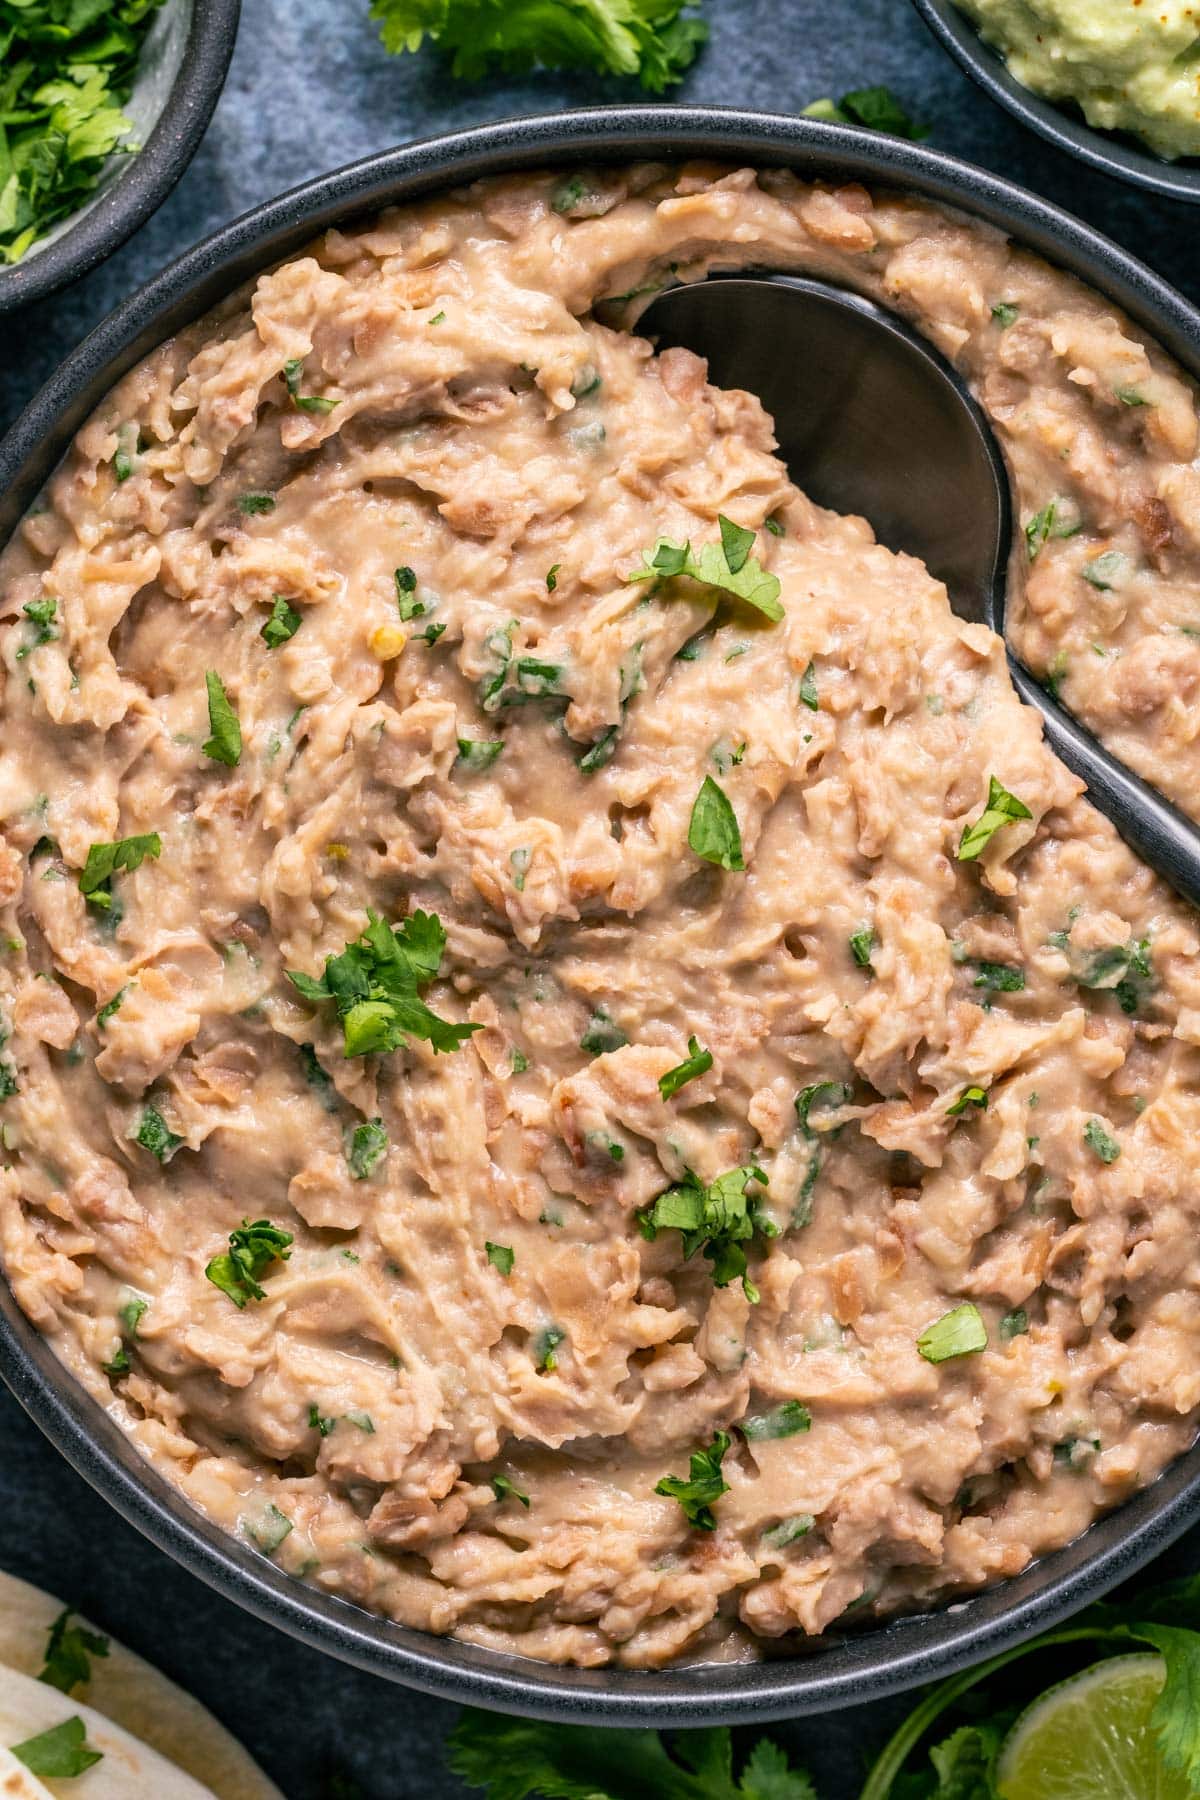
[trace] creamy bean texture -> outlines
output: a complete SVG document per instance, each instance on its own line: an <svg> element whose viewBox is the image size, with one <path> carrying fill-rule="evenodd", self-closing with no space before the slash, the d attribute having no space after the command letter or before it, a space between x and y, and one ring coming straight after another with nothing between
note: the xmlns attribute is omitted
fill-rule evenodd
<svg viewBox="0 0 1200 1800"><path fill-rule="evenodd" d="M802 266L860 286L913 318L975 381L1012 461L1022 524L1010 605L1019 649L1123 755L1194 804L1200 502L1194 393L1176 368L1096 296L988 230L904 198L708 166L496 181L328 237L147 358L100 407L2 561L0 782L0 1249L17 1298L69 1366L190 1501L298 1577L408 1624L544 1659L588 1665L757 1656L764 1642L1010 1576L1153 1477L1192 1440L1200 1403L1198 953L1194 922L1088 805L1011 689L999 640L956 619L928 571L791 487L756 399L713 389L689 352L654 353L629 328L647 288L715 266Z"/></svg>

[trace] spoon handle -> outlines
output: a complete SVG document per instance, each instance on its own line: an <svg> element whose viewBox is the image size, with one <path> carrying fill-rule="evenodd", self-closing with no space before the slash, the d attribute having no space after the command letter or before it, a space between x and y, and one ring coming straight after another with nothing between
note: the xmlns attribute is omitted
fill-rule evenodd
<svg viewBox="0 0 1200 1800"><path fill-rule="evenodd" d="M1156 790L1103 748L1036 680L1010 653L1010 673L1021 698L1042 713L1048 744L1055 754L1086 783L1089 800L1111 821L1126 844L1188 903L1200 907L1200 829Z"/></svg>

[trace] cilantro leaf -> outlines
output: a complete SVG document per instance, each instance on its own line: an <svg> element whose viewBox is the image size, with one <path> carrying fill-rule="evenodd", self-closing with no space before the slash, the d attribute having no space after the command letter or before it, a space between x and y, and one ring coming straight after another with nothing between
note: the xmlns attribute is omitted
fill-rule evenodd
<svg viewBox="0 0 1200 1800"><path fill-rule="evenodd" d="M688 1169L684 1181L665 1190L649 1206L636 1215L639 1230L648 1241L654 1241L660 1229L677 1229L682 1233L684 1260L690 1259L700 1247L712 1266L713 1283L720 1288L741 1277L744 1291L752 1304L758 1301L758 1290L748 1276L746 1254L742 1246L758 1232L766 1236L775 1236L775 1227L758 1214L757 1199L749 1190L756 1184L765 1188L768 1177L754 1165L744 1165L726 1172L707 1187Z"/></svg>
<svg viewBox="0 0 1200 1800"><path fill-rule="evenodd" d="M23 604L22 611L38 628L36 636L16 652L16 661L25 660L34 650L58 639L59 633L56 628L57 614L57 600L49 597Z"/></svg>
<svg viewBox="0 0 1200 1800"><path fill-rule="evenodd" d="M450 1053L482 1027L477 1024L453 1025L435 1015L419 996L418 989L438 976L445 945L445 933L438 916L417 911L394 928L371 910L364 934L340 954L326 959L324 976L320 980L298 971L286 971L289 980L305 1000L317 1005L333 1000L342 1023L346 1057L395 1051L413 1037L429 1041L436 1052Z"/></svg>
<svg viewBox="0 0 1200 1800"><path fill-rule="evenodd" d="M242 738L240 722L218 673L206 670L206 681L209 723L211 735L202 746L204 755L230 767L236 766L240 760L242 749Z"/></svg>
<svg viewBox="0 0 1200 1800"><path fill-rule="evenodd" d="M264 515L273 512L276 506L275 495L264 492L246 492L239 496L237 503L239 511L246 516Z"/></svg>
<svg viewBox="0 0 1200 1800"><path fill-rule="evenodd" d="M490 768L505 748L503 740L472 740L457 738L458 754L455 760L456 765L471 773L481 773Z"/></svg>
<svg viewBox="0 0 1200 1800"><path fill-rule="evenodd" d="M639 78L644 88L657 93L681 80L707 37L707 27L693 12L688 0L372 0L371 17L380 24L384 48L395 54L417 51L427 36L449 57L453 75L475 80L494 68L514 73L535 69L586 69L601 74Z"/></svg>
<svg viewBox="0 0 1200 1800"><path fill-rule="evenodd" d="M504 1277L510 1276L515 1263L515 1253L511 1247L489 1241L485 1241L485 1250L488 1262Z"/></svg>
<svg viewBox="0 0 1200 1800"><path fill-rule="evenodd" d="M183 1137L171 1131L157 1108L149 1103L143 1110L133 1140L153 1155L159 1163L164 1165L170 1161L184 1141Z"/></svg>
<svg viewBox="0 0 1200 1800"><path fill-rule="evenodd" d="M84 867L79 876L79 889L92 906L108 912L113 906L111 883L115 873L137 870L146 858L157 859L161 854L161 839L157 832L90 846Z"/></svg>
<svg viewBox="0 0 1200 1800"><path fill-rule="evenodd" d="M1026 984L1024 970L1018 966L981 960L976 963L977 972L972 986L994 992L1019 992L1025 989Z"/></svg>
<svg viewBox="0 0 1200 1800"><path fill-rule="evenodd" d="M1103 1164L1110 1165L1117 1161L1121 1153L1119 1144L1098 1119L1093 1118L1088 1120L1083 1131L1083 1140Z"/></svg>
<svg viewBox="0 0 1200 1800"><path fill-rule="evenodd" d="M692 807L688 831L688 844L696 855L731 872L744 872L745 865L739 825L732 805L724 791L711 777L706 775Z"/></svg>
<svg viewBox="0 0 1200 1800"><path fill-rule="evenodd" d="M886 86L878 85L847 92L836 103L830 98L819 99L803 109L803 116L837 123L860 126L911 140L921 140L929 135L929 128L913 121L900 103Z"/></svg>
<svg viewBox="0 0 1200 1800"><path fill-rule="evenodd" d="M972 1302L964 1302L926 1327L917 1341L918 1351L925 1360L935 1364L965 1355L979 1352L987 1348L988 1338L986 1328L978 1309Z"/></svg>
<svg viewBox="0 0 1200 1800"><path fill-rule="evenodd" d="M598 1006L593 1013L586 1030L580 1041L580 1048L594 1056L610 1053L629 1044L628 1036L612 1018L605 1006Z"/></svg>
<svg viewBox="0 0 1200 1800"><path fill-rule="evenodd" d="M684 1086L713 1067L713 1054L702 1046L694 1036L690 1036L688 1042L688 1057L659 1078L658 1083L661 1098L665 1101L672 1097Z"/></svg>
<svg viewBox="0 0 1200 1800"><path fill-rule="evenodd" d="M310 414L329 414L337 405L339 401L331 398L300 394L300 381L303 368L303 359L293 358L285 362L282 371L288 395L294 407Z"/></svg>
<svg viewBox="0 0 1200 1800"><path fill-rule="evenodd" d="M276 1260L289 1260L293 1236L264 1219L251 1223L248 1219L230 1234L230 1249L211 1260L205 1270L206 1277L223 1292L242 1310L251 1299L262 1300L267 1296L258 1280Z"/></svg>
<svg viewBox="0 0 1200 1800"><path fill-rule="evenodd" d="M626 578L630 582L666 580L682 575L742 600L775 624L784 617L784 609L779 599L780 581L748 555L756 535L718 514L722 542L703 544L695 554L689 541L679 544L660 537L652 551L643 552L643 565Z"/></svg>
<svg viewBox="0 0 1200 1800"><path fill-rule="evenodd" d="M75 1716L38 1735L12 1746L12 1754L36 1776L51 1779L74 1779L103 1759L102 1754L86 1743L86 1729L81 1718Z"/></svg>
<svg viewBox="0 0 1200 1800"><path fill-rule="evenodd" d="M274 649L291 639L299 629L302 622L301 614L292 608L284 596L276 594L273 598L272 612L259 633L269 648Z"/></svg>
<svg viewBox="0 0 1200 1800"><path fill-rule="evenodd" d="M739 1423L738 1428L749 1441L766 1441L784 1438L808 1431L811 1425L811 1416L807 1407L795 1399L786 1402L766 1413L745 1417Z"/></svg>
<svg viewBox="0 0 1200 1800"><path fill-rule="evenodd" d="M54 1621L49 1631L43 1667L38 1677L40 1681L66 1694L89 1681L91 1672L90 1657L106 1658L109 1653L109 1638L78 1624L70 1624L73 1609L67 1607Z"/></svg>
<svg viewBox="0 0 1200 1800"><path fill-rule="evenodd" d="M970 1105L984 1110L988 1103L987 1091L977 1084L964 1088L958 1097L946 1110L946 1117L962 1115Z"/></svg>
<svg viewBox="0 0 1200 1800"><path fill-rule="evenodd" d="M665 1476L656 1485L654 1493L677 1500L690 1524L702 1530L710 1531L716 1529L716 1520L711 1510L712 1504L730 1488L721 1473L721 1463L732 1442L726 1432L717 1430L709 1447L691 1452L688 1479L672 1475Z"/></svg>
<svg viewBox="0 0 1200 1800"><path fill-rule="evenodd" d="M973 825L964 826L956 855L959 862L977 859L998 830L1014 821L1032 818L1031 810L1013 794L1004 788L994 775L989 777L989 791L985 810Z"/></svg>
<svg viewBox="0 0 1200 1800"><path fill-rule="evenodd" d="M490 1484L497 1500L502 1501L507 1497L513 1498L528 1510L531 1504L529 1496L521 1490L506 1476L501 1473L491 1477Z"/></svg>
<svg viewBox="0 0 1200 1800"><path fill-rule="evenodd" d="M347 1157L353 1179L361 1181L369 1178L388 1154L389 1139L380 1117L356 1126L351 1137Z"/></svg>

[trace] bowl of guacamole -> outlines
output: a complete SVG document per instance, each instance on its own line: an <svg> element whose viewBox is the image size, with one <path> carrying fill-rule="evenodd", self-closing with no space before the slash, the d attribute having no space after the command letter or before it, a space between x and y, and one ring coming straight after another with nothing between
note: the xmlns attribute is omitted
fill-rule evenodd
<svg viewBox="0 0 1200 1800"><path fill-rule="evenodd" d="M960 63L1000 104L1061 148L1107 171L1173 197L1200 202L1200 8L1190 0L913 0L929 26Z"/></svg>

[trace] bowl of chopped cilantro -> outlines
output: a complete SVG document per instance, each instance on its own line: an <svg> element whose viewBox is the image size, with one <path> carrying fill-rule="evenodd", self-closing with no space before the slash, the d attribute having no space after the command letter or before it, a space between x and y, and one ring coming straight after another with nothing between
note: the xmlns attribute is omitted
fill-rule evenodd
<svg viewBox="0 0 1200 1800"><path fill-rule="evenodd" d="M0 313L28 303L79 277L119 246L160 204L190 162L219 96L235 42L240 0L0 0Z"/></svg>

